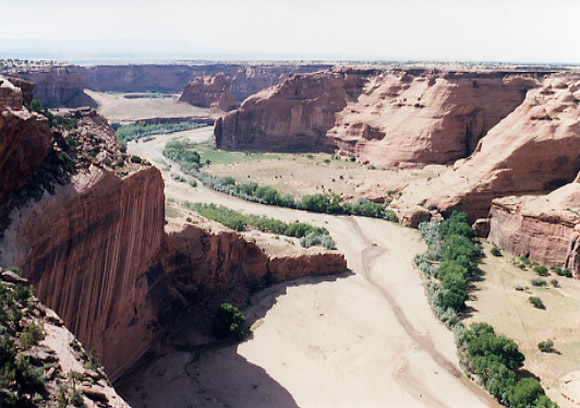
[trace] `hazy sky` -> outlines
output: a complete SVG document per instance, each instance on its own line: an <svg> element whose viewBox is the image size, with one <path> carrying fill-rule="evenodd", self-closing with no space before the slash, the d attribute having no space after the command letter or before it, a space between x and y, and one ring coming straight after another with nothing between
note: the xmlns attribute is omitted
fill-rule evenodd
<svg viewBox="0 0 580 408"><path fill-rule="evenodd" d="M173 53L229 55L233 57L266 58L422 60L452 60L580 63L580 0L574 0L351 0L195 0L137 1L109 0L0 0L0 40L42 39L47 40L99 40L83 50L122 52L139 51L151 41L153 53L163 49Z"/></svg>

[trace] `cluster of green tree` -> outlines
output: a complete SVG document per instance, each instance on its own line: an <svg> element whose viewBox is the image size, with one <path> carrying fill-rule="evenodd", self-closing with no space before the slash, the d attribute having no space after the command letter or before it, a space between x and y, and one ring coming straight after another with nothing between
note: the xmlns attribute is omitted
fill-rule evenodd
<svg viewBox="0 0 580 408"><path fill-rule="evenodd" d="M433 221L419 224L419 231L429 247L429 252L415 257L415 262L428 278L426 285L426 292L435 313L454 333L462 358L462 362L469 370L477 375L490 393L503 405L516 408L531 407L554 408L558 406L546 396L540 382L533 378L525 378L516 381L516 372L522 365L525 358L514 341L504 336L496 335L492 326L486 323L474 323L469 330L461 322L457 313L464 309L469 280L477 270L477 262L483 251L473 240L475 233L466 222L466 214L453 212L449 218L441 223ZM439 262L439 267L434 266ZM438 278L439 282L433 279Z"/></svg>
<svg viewBox="0 0 580 408"><path fill-rule="evenodd" d="M214 335L219 338L226 339L234 339L241 342L247 335L247 331L244 326L246 318L238 308L228 303L222 303L214 315L212 322L212 330Z"/></svg>
<svg viewBox="0 0 580 408"><path fill-rule="evenodd" d="M195 151L184 148L185 146L189 146L189 143L184 141L175 140L167 143L163 151L163 155L178 163L180 166L182 171L188 174L190 174L195 171L201 166L199 154Z"/></svg>
<svg viewBox="0 0 580 408"><path fill-rule="evenodd" d="M207 218L218 222L236 231L243 231L250 227L264 231L287 236L299 238L303 238L300 243L306 247L314 245L320 245L331 249L335 249L335 244L328 232L325 228L317 227L304 223L296 222L289 223L263 216L253 215L246 215L226 207L213 204L195 203L183 202L184 206L197 212L201 215Z"/></svg>
<svg viewBox="0 0 580 408"><path fill-rule="evenodd" d="M205 126L205 124L195 123L196 122L182 121L184 122L151 124L137 123L129 125L121 125L116 122L111 125L115 132L118 140L124 147L128 141L136 140L148 136L173 133L177 132L190 130Z"/></svg>
<svg viewBox="0 0 580 408"><path fill-rule="evenodd" d="M467 290L469 278L477 271L477 260L482 254L482 248L472 241L476 234L466 221L466 214L454 211L449 218L441 223L423 223L419 227L430 248L430 253L415 258L416 264L429 275L438 278L441 284L441 289L437 294L436 305L445 311L450 308L457 313L463 310L468 296ZM432 267L433 261L440 261L439 268Z"/></svg>
<svg viewBox="0 0 580 408"><path fill-rule="evenodd" d="M489 392L503 405L516 408L538 407L547 408L554 408L558 406L546 396L543 387L537 379L530 377L526 377L516 381L516 371L522 367L525 357L520 351L516 343L505 336L496 334L492 326L486 323L474 323L463 335L460 341L460 350L467 359L467 366L469 370L477 375Z"/></svg>
<svg viewBox="0 0 580 408"><path fill-rule="evenodd" d="M369 217L386 219L393 222L397 222L397 218L394 212L387 208L388 202L383 204L371 202L361 197L354 202L344 201L338 194L322 193L303 196L301 200L297 200L292 194L282 194L274 188L269 186L260 186L256 183L252 182L237 184L233 177L217 177L197 171L193 175L204 183L209 188L250 201L296 209L301 209L314 212L332 214L357 215Z"/></svg>

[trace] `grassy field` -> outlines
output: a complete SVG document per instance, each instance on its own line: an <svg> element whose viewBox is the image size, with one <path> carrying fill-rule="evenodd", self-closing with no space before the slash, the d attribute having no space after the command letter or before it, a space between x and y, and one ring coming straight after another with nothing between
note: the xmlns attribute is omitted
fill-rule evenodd
<svg viewBox="0 0 580 408"><path fill-rule="evenodd" d="M205 163L209 159L212 165L218 165L238 163L254 162L264 160L280 160L282 156L275 154L247 152L235 152L219 150L215 149L212 145L206 144L201 144L192 148L200 155L201 163Z"/></svg>

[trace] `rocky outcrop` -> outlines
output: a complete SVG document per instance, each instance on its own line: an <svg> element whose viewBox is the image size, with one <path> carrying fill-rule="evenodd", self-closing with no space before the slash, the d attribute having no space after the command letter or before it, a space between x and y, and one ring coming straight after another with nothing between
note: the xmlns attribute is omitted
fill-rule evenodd
<svg viewBox="0 0 580 408"><path fill-rule="evenodd" d="M42 376L44 381L32 388L30 378L27 386L15 381L5 381L0 391L0 401L20 399L14 406L39 406L52 407L68 405L76 391L78 401L82 401L82 405L89 408L105 406L119 408L129 407L111 386L105 373L96 364L89 366L88 354L70 331L65 327L63 322L55 312L41 303L32 295L24 301L21 294L18 300L9 306L9 301L7 296L0 299L0 308L4 313L15 308L19 311L17 319L3 319L3 343L17 344L14 361L22 361L21 358L27 358L31 367ZM0 266L0 291L4 294L9 293L17 288L23 293L22 288L28 285L27 281L14 271L4 270ZM22 341L25 327L36 327L40 335L31 343L29 338L26 347ZM36 404L29 404L33 398L38 400ZM2 364L11 362L4 360ZM70 374L74 372L74 379Z"/></svg>
<svg viewBox="0 0 580 408"><path fill-rule="evenodd" d="M573 180L580 169L579 155L580 151L580 78L572 74L561 74L544 79L541 87L529 91L524 102L513 112L491 129L478 145L474 153L467 159L458 161L434 179L414 182L404 189L401 199L391 205L396 208L401 221L407 225L416 225L417 220L427 217L426 208L434 208L445 214L453 210L467 211L470 221L487 216L494 198L511 195L539 194L549 192Z"/></svg>
<svg viewBox="0 0 580 408"><path fill-rule="evenodd" d="M230 91L230 78L226 77L222 72L214 76L198 77L189 82L184 88L179 100L181 102L185 102L195 106L206 107L214 107L226 111L232 110L239 106L239 104L232 95Z"/></svg>
<svg viewBox="0 0 580 408"><path fill-rule="evenodd" d="M10 204L10 193L22 186L31 174L38 169L46 154L52 137L46 118L30 112L22 106L23 99L21 90L6 79L0 79L0 209Z"/></svg>
<svg viewBox="0 0 580 408"><path fill-rule="evenodd" d="M285 79L292 73L312 72L331 68L328 64L313 65L291 64L168 64L165 65L148 64L144 65L103 65L77 68L84 80L87 88L101 92L140 92L153 91L165 93L179 93L188 82L197 77L214 76L221 72L232 79L231 86L231 92L235 99L239 102L267 87L281 83Z"/></svg>
<svg viewBox="0 0 580 408"><path fill-rule="evenodd" d="M245 100L238 110L231 112L215 122L216 147L228 150L293 151L309 150L332 151L336 148L332 140L326 137L327 132L335 125L335 115L346 107L349 102L354 102L362 92L365 81L365 77L359 73L344 72L320 73L296 75L288 79L282 84L263 91Z"/></svg>
<svg viewBox="0 0 580 408"><path fill-rule="evenodd" d="M36 288L39 298L60 315L69 329L88 347L97 349L109 374L114 378L132 361L130 356L144 352L152 338L146 335L156 327L143 333L142 327L130 323L134 319L149 322L145 317L150 310L145 299L148 287L137 279L158 251L163 237L164 211L163 182L157 169L147 168L121 180L111 172L94 167L90 171L74 176L70 184L57 188L54 194L18 210L11 216L14 221L6 231L0 250L0 257L4 264L17 265Z"/></svg>
<svg viewBox="0 0 580 408"><path fill-rule="evenodd" d="M488 237L489 241L500 248L520 256L525 255L544 265L556 266L569 269L577 275L580 271L580 249L579 245L580 221L580 177L577 180L544 196L506 197L494 200L490 212L490 232Z"/></svg>
<svg viewBox="0 0 580 408"><path fill-rule="evenodd" d="M70 107L78 107L85 106L96 107L96 103L87 95L84 92L84 81L77 71L77 67L70 65L55 65L51 66L32 66L27 68L15 69L3 73L7 76L23 79L35 83L34 96L45 108Z"/></svg>
<svg viewBox="0 0 580 408"><path fill-rule="evenodd" d="M247 100L238 110L229 114L216 124L216 139L220 148L238 150L296 150L301 149L320 150L337 149L341 154L358 157L361 162L369 162L382 167L418 165L429 163L446 163L469 155L483 136L496 124L521 104L527 90L538 85L533 75L510 73L445 72L435 73L418 70L411 72L395 71L381 72L373 70L349 70L344 71L298 75L279 86L264 91Z"/></svg>

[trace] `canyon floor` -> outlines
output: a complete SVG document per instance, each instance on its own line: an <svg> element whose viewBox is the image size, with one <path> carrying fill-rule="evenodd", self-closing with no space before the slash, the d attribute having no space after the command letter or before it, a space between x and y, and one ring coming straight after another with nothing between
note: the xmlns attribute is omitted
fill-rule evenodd
<svg viewBox="0 0 580 408"><path fill-rule="evenodd" d="M414 256L426 249L417 232L385 221L355 217L330 216L256 204L173 180L170 173L180 171L170 164L163 164L162 147L167 140L177 136L160 136L151 142L130 144L129 151L148 159L163 171L168 200L217 203L248 213L262 214L286 221L298 220L326 227L337 242L338 250L346 255L351 272L341 276L322 278L308 278L274 286L256 294L245 313L253 324L253 336L242 344L200 349L194 346L167 347L117 384L120 393L135 407L176 406L241 407L324 407L425 406L434 407L467 406L495 406L494 400L467 379L461 371L452 334L433 314L425 296L421 279L412 262ZM211 135L211 128L196 131L196 137L201 140Z"/></svg>

